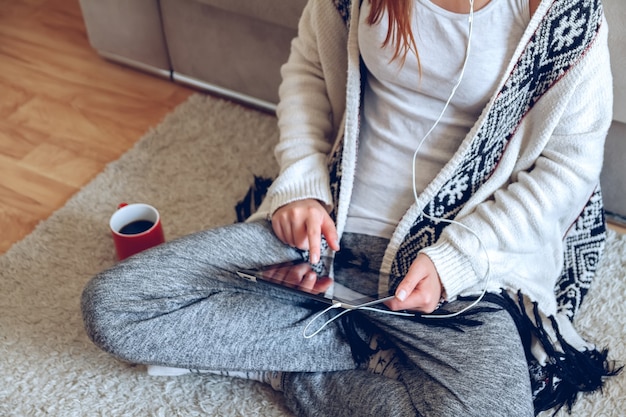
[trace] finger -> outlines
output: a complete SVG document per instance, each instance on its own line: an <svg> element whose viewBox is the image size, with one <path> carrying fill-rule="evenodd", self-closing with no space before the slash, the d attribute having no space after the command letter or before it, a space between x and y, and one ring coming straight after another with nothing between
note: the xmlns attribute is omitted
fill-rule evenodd
<svg viewBox="0 0 626 417"><path fill-rule="evenodd" d="M321 293L326 292L333 283L334 282L331 278L327 277L318 277L315 283L315 285L313 291L318 294Z"/></svg>
<svg viewBox="0 0 626 417"><path fill-rule="evenodd" d="M284 282L288 283L294 286L299 286L304 276L309 273L311 269L309 265L305 263L301 263L303 264L298 264L290 267L284 277Z"/></svg>
<svg viewBox="0 0 626 417"><path fill-rule="evenodd" d="M419 282L416 287L406 297L403 301L397 297L391 300L388 304L391 309L398 310L404 309L411 310L415 310L426 313L432 313L437 307L441 299L442 289L440 281L437 275L428 275Z"/></svg>
<svg viewBox="0 0 626 417"><path fill-rule="evenodd" d="M309 245L306 222L308 221L308 216L300 210L295 209L286 212L282 224L286 239L289 245L297 248L303 250L309 249Z"/></svg>
<svg viewBox="0 0 626 417"><path fill-rule="evenodd" d="M411 310L422 311L422 307L418 290L414 290L401 301L397 296L387 302L388 307L393 310Z"/></svg>
<svg viewBox="0 0 626 417"><path fill-rule="evenodd" d="M425 276L416 265L417 264L413 263L405 277L398 286L395 293L396 297L400 302L404 302L414 291L419 284L425 277Z"/></svg>
<svg viewBox="0 0 626 417"><path fill-rule="evenodd" d="M318 220L315 217L311 216L307 220L307 235L309 250L309 258L310 262L314 264L319 262L321 253L321 226Z"/></svg>
<svg viewBox="0 0 626 417"><path fill-rule="evenodd" d="M321 227L321 232L324 236L331 249L335 251L339 251L340 249L338 239L338 233L335 224L330 215L326 214L323 220Z"/></svg>
<svg viewBox="0 0 626 417"><path fill-rule="evenodd" d="M282 242L286 244L290 244L287 241L285 237L285 233L283 228L282 223L279 218L275 217L271 222L274 233L278 239Z"/></svg>
<svg viewBox="0 0 626 417"><path fill-rule="evenodd" d="M440 293L436 291L436 289L429 287L428 289L424 288L424 289L419 288L423 285L420 285L414 293L410 295L405 303L409 305L415 305L418 310L424 313L431 313L436 310L439 305L441 298Z"/></svg>
<svg viewBox="0 0 626 417"><path fill-rule="evenodd" d="M305 273L300 283L299 287L303 290L310 293L315 293L314 289L317 279L317 275L314 271L310 271L306 273Z"/></svg>
<svg viewBox="0 0 626 417"><path fill-rule="evenodd" d="M307 230L307 226L301 222L291 223L292 236L291 241L292 239L292 245L302 250L308 250L310 246L308 236Z"/></svg>
<svg viewBox="0 0 626 417"><path fill-rule="evenodd" d="M272 219L272 226L277 236L284 243L291 246L294 246L291 229L292 225L290 218L289 212L284 209L280 209L276 211Z"/></svg>

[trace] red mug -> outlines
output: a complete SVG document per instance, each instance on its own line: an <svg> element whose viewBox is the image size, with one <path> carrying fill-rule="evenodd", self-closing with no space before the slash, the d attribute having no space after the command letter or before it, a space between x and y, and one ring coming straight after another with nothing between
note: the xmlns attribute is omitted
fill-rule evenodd
<svg viewBox="0 0 626 417"><path fill-rule="evenodd" d="M118 259L123 260L133 255L142 251L158 245L165 241L159 212L153 207L147 204L140 203L130 204L123 203L118 206L117 211L111 216L109 224L114 242Z"/></svg>

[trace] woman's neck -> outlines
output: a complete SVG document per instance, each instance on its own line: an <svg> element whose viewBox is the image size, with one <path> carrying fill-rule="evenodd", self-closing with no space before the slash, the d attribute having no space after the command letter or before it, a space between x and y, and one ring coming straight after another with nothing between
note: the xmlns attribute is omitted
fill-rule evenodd
<svg viewBox="0 0 626 417"><path fill-rule="evenodd" d="M466 14L470 12L470 0L429 0L434 4L442 8L455 13L459 13ZM474 0L474 11L479 10L487 5L491 0ZM538 7L541 0L529 0L530 14L532 16Z"/></svg>
<svg viewBox="0 0 626 417"><path fill-rule="evenodd" d="M466 14L470 12L470 0L429 0L434 4L444 9L455 13ZM479 10L488 4L492 0L474 0L474 11Z"/></svg>

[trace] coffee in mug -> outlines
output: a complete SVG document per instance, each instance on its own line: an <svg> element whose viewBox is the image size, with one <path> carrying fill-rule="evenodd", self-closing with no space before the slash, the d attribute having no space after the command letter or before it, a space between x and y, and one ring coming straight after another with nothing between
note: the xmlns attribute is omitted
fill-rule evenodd
<svg viewBox="0 0 626 417"><path fill-rule="evenodd" d="M118 210L111 216L109 223L117 254L119 260L123 260L135 254L165 242L159 213L155 208L147 204L140 203L130 204L123 203L118 206Z"/></svg>

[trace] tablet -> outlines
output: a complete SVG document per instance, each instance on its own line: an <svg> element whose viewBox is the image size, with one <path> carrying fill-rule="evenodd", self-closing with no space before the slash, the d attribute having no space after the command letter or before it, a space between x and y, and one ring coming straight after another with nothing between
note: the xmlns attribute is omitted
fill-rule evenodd
<svg viewBox="0 0 626 417"><path fill-rule="evenodd" d="M377 287L382 274L378 271L369 270L360 265L333 262L333 258L323 258L319 263L312 265L304 260L297 260L264 266L253 269L245 269L237 271L238 276L256 283L282 288L328 304L335 304L339 303L342 308L352 309L379 304L394 297L393 292L380 292Z"/></svg>

